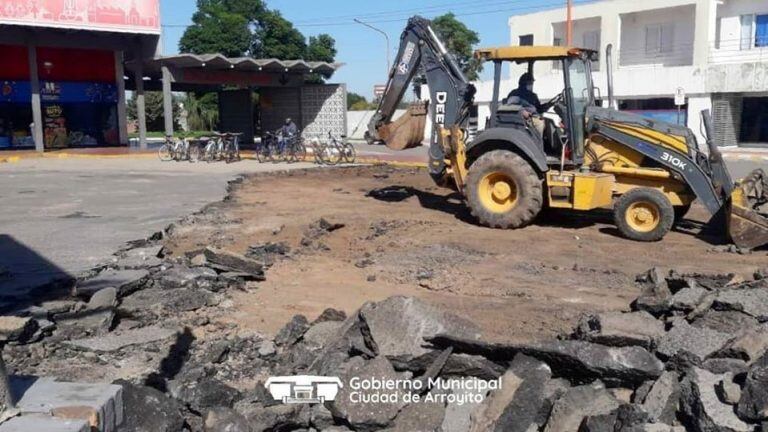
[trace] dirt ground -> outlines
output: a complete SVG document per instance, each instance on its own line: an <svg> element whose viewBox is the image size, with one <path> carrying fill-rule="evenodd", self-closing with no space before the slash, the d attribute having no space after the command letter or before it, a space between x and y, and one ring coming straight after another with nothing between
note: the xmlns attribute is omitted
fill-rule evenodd
<svg viewBox="0 0 768 432"><path fill-rule="evenodd" d="M638 291L634 283L635 276L654 266L686 272L750 274L768 263L765 251L744 255L713 251L712 239L695 236L707 213L695 206L685 227L669 234L661 243L643 244L621 238L610 222L610 213L585 214L549 213L532 226L520 230L500 231L474 225L458 194L434 186L425 171L378 166L302 171L252 176L233 186L229 197L194 218L195 223L178 225L165 246L176 255L211 245L245 253L250 245L285 242L292 251L268 270L266 282L252 284L247 291L236 294L234 313L227 318L243 328L272 335L295 314L305 314L311 321L329 306L351 313L365 302L397 295L416 296L470 318L482 326L488 339L519 341L549 337L568 330L583 312L603 310L626 310ZM322 218L345 226L316 238L307 234L308 226Z"/></svg>

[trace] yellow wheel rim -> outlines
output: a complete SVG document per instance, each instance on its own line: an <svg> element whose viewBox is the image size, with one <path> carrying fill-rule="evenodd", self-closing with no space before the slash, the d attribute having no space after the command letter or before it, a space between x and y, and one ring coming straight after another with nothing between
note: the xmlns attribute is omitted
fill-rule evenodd
<svg viewBox="0 0 768 432"><path fill-rule="evenodd" d="M661 218L659 209L655 204L643 201L634 203L629 207L625 215L627 224L635 231L644 233L651 232L659 226Z"/></svg>
<svg viewBox="0 0 768 432"><path fill-rule="evenodd" d="M478 187L480 201L484 207L495 213L505 213L515 208L518 200L518 189L514 179L504 173L494 172L483 177L480 182Z"/></svg>

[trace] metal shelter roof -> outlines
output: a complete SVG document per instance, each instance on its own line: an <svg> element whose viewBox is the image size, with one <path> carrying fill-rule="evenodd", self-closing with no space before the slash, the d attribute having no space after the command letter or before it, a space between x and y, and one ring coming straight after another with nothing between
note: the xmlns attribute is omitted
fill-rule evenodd
<svg viewBox="0 0 768 432"><path fill-rule="evenodd" d="M193 54L184 53L176 55L155 57L155 58L143 61L145 72L159 72L162 66L181 68L203 68L213 70L227 70L284 73L311 73L330 74L342 67L343 63L311 62L300 60L256 59L248 57L227 57L221 54ZM132 62L127 64L130 68Z"/></svg>

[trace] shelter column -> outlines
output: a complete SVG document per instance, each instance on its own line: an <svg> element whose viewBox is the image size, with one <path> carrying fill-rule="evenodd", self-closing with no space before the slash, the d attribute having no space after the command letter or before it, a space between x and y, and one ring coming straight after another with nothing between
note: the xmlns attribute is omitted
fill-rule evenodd
<svg viewBox="0 0 768 432"><path fill-rule="evenodd" d="M36 44L31 41L28 44L28 54L30 74L31 98L33 125L31 132L35 143L35 148L37 152L44 152L44 145L43 122L38 68Z"/></svg>
<svg viewBox="0 0 768 432"><path fill-rule="evenodd" d="M143 54L140 46L136 51L135 85L136 89L136 101L137 115L139 134L139 145L140 149L145 150L147 146L146 110L145 103L144 83L143 78Z"/></svg>
<svg viewBox="0 0 768 432"><path fill-rule="evenodd" d="M115 75L118 99L117 104L117 117L119 136L119 143L122 145L128 145L127 121L125 85L124 56L123 51L115 51L114 55L115 59Z"/></svg>
<svg viewBox="0 0 768 432"><path fill-rule="evenodd" d="M163 100L164 123L166 136L173 136L174 132L173 115L173 108L171 75L167 66L162 66L162 78Z"/></svg>

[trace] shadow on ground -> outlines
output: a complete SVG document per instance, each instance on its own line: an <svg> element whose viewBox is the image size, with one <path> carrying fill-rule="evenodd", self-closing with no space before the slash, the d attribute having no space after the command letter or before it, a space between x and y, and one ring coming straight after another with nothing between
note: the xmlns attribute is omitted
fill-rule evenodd
<svg viewBox="0 0 768 432"><path fill-rule="evenodd" d="M35 303L62 298L70 295L75 278L71 275L33 249L18 241L12 236L5 234L0 234L0 314L8 314L23 310Z"/></svg>

